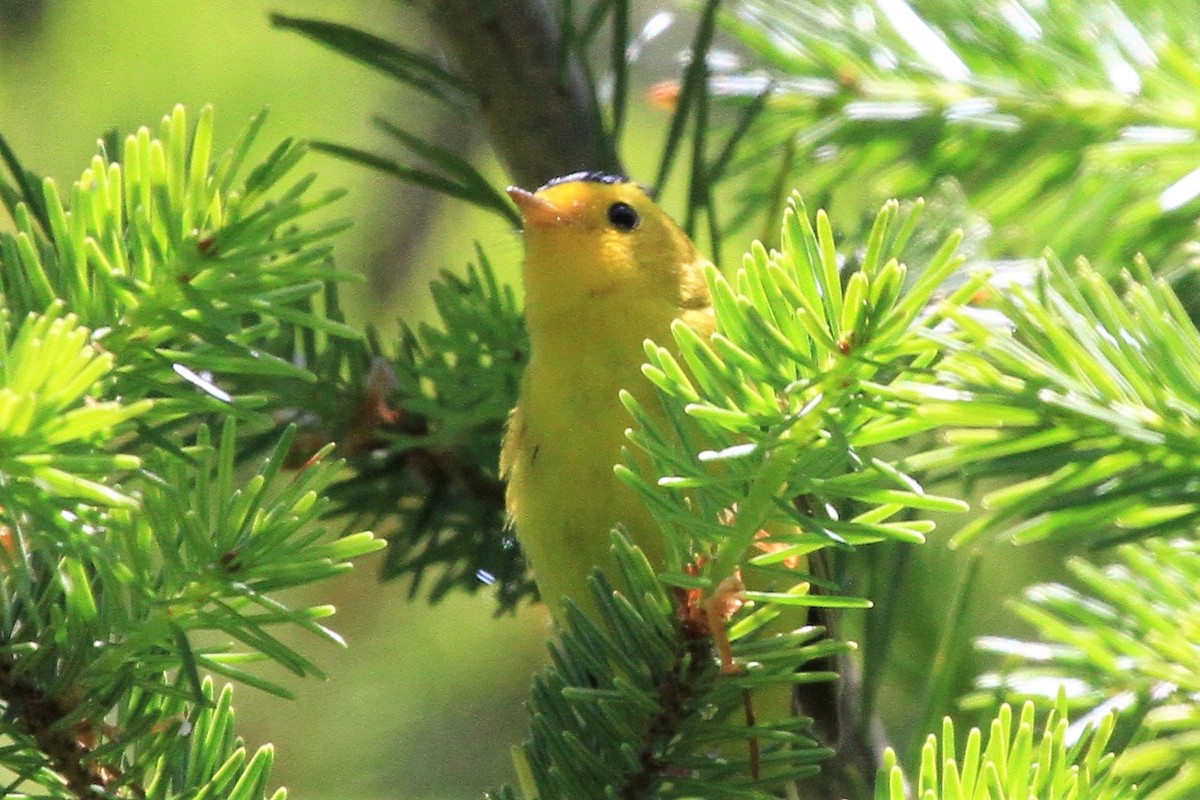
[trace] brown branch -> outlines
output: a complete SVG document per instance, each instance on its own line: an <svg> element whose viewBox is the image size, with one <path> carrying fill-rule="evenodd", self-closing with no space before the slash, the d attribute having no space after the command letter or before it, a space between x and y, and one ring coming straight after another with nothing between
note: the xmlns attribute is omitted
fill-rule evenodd
<svg viewBox="0 0 1200 800"><path fill-rule="evenodd" d="M617 796L625 800L637 800L646 797L660 779L673 768L662 756L666 744L677 737L687 718L689 707L694 703L698 685L713 662L712 642L708 628L687 615L687 593L679 592L676 599L679 604L680 619L679 636L675 643L673 664L663 675L658 686L658 713L648 720L637 755L639 768L626 776L621 786L616 788Z"/></svg>
<svg viewBox="0 0 1200 800"><path fill-rule="evenodd" d="M602 129L594 94L578 57L571 52L559 69L560 26L547 0L426 0L422 5L437 33L437 38L462 75L476 90L491 143L516 183L533 188L554 177L580 170L622 171Z"/></svg>
<svg viewBox="0 0 1200 800"><path fill-rule="evenodd" d="M62 777L70 791L80 798L97 796L97 789L106 790L118 776L114 772L90 759L90 753L98 743L99 736L95 725L86 718L69 725L64 722L72 716L76 704L65 698L48 696L41 688L27 679L15 675L11 658L0 660L0 698L14 716L23 730L32 737L37 747L49 760L53 769Z"/></svg>

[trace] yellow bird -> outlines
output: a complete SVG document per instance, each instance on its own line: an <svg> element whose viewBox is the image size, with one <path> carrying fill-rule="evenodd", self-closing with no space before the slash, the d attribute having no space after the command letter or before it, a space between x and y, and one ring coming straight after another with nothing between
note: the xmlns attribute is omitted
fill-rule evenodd
<svg viewBox="0 0 1200 800"><path fill-rule="evenodd" d="M531 350L516 406L510 418L501 453L501 472L507 481L506 505L542 596L557 620L562 619L564 597L595 611L586 580L596 567L613 575L609 531L621 523L656 568L662 566L663 544L658 527L642 499L614 475L631 420L619 399L620 389L629 390L647 411L659 408L655 387L639 372L644 359L643 341L672 342L671 325L678 318L706 338L715 330L715 318L703 268L708 264L682 229L634 182L605 173L582 172L555 179L533 193L516 187L507 189L523 216L526 254L524 264L525 310ZM815 718L822 740L840 741L838 705L832 684L818 683L795 695L789 686L755 693L759 721L779 720L794 713L793 702ZM805 610L787 609L770 627L776 632L806 624ZM723 638L724 613L709 621L715 636ZM855 777L841 766L832 777L835 785ZM853 741L866 754L861 763L872 764L871 746ZM832 662L811 666L828 670Z"/></svg>
<svg viewBox="0 0 1200 800"><path fill-rule="evenodd" d="M510 419L501 452L501 472L507 481L507 507L542 596L556 618L560 618L564 596L592 609L586 579L596 567L612 574L609 531L621 522L655 566L661 566L662 544L658 528L642 500L613 474L631 420L617 395L626 388L647 408L657 407L654 388L640 373L645 339L669 343L671 322L679 318L705 336L714 330L714 316L702 269L706 263L688 237L638 184L610 174L584 172L557 178L534 192L512 187L507 191L523 214L525 246L524 276L526 320L532 349L516 406Z"/></svg>

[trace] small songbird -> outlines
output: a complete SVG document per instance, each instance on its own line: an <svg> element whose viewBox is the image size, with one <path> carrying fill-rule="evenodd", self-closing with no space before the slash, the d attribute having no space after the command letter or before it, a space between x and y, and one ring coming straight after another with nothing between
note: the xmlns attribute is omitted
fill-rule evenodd
<svg viewBox="0 0 1200 800"><path fill-rule="evenodd" d="M557 178L534 192L508 188L524 219L526 319L532 352L503 444L500 469L507 482L507 506L521 545L531 564L541 596L558 619L564 596L590 608L586 579L596 567L611 573L610 530L620 522L657 567L663 558L660 532L643 501L613 474L631 421L618 396L621 389L629 390L648 409L657 406L653 387L640 373L645 339L670 343L672 322L678 318L706 337L714 330L714 317L702 258L685 232L636 183L605 173L583 172Z"/></svg>
<svg viewBox="0 0 1200 800"><path fill-rule="evenodd" d="M678 319L706 338L715 330L715 315L704 274L707 263L683 230L635 183L607 173L582 172L555 179L533 193L516 187L507 190L523 216L525 310L531 353L502 446L500 471L507 482L506 505L542 596L557 620L562 619L564 597L594 611L587 580L595 568L613 574L609 532L620 523L656 568L662 566L663 544L660 531L644 501L614 474L631 420L618 395L626 389L650 412L659 407L654 386L641 374L646 338L665 345L673 340L671 326ZM839 713L832 683L801 684L802 692L781 686L755 693L759 720L777 720L798 712L814 718L826 743L837 742ZM828 624L818 608L807 621L803 609L785 611L771 626L775 633L810 622ZM706 614L715 639L723 634L724 617ZM807 669L832 669L833 663L809 664Z"/></svg>

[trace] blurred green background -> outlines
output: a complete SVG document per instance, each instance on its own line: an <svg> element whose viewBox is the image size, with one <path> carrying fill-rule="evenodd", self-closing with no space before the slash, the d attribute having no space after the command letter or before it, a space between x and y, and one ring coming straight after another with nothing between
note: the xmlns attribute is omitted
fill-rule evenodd
<svg viewBox="0 0 1200 800"><path fill-rule="evenodd" d="M417 12L391 0L348 0L335 4L306 0L212 0L196 4L170 0L112 0L103 4L61 0L0 0L0 130L29 168L68 183L89 163L97 136L114 127L123 133L153 125L177 103L216 107L219 150L231 143L253 114L270 106L261 153L285 136L326 139L384 153L395 151L369 121L373 113L466 152L487 153L483 136L389 80L293 34L271 29L269 11L346 21L393 39L419 44L429 37ZM532 674L545 659L546 616L539 606L497 620L490 597L454 598L433 610L422 602L408 603L406 585L377 583L378 561L363 561L353 575L317 590L318 600L339 607L333 625L350 643L346 651L315 642L306 647L328 674L328 680L287 681L298 701L287 702L238 688L239 729L253 747L265 741L277 744L276 780L298 798L468 798L513 779L508 749L525 735L523 704ZM518 236L485 215L354 166L314 153L307 163L326 187L344 187L349 193L330 213L356 222L337 245L338 265L365 278L342 294L352 323L374 325L388 338L401 318L414 322L430 313L425 287L436 270L462 268L479 240L503 276L513 279L521 252ZM901 587L902 647L895 648L884 696L892 724L912 723L906 712L927 683L932 655L964 555L947 552L942 531L929 547L918 549L907 585L935 587L919 596ZM667 115L640 101L633 107L633 144L624 155L635 178L649 176ZM1014 583L1010 575L1042 572L1059 559L1043 549L1029 548L984 563L981 585ZM668 40L654 61L634 69L640 87L677 74L676 49ZM976 629L998 634L1012 628L1000 603L972 610ZM504 173L493 163L487 173L502 185ZM739 253L748 243L734 240L729 246Z"/></svg>

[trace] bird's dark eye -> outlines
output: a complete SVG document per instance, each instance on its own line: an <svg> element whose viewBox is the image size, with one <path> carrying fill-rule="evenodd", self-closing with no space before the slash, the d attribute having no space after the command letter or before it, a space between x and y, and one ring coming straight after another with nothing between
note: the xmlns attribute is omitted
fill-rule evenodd
<svg viewBox="0 0 1200 800"><path fill-rule="evenodd" d="M634 230L640 223L640 217L635 209L627 203L621 202L616 202L609 207L608 212L608 218L612 225L619 230L628 232Z"/></svg>

